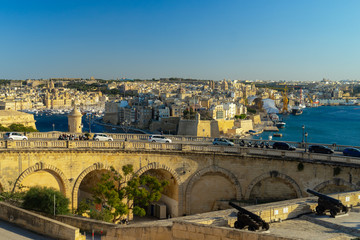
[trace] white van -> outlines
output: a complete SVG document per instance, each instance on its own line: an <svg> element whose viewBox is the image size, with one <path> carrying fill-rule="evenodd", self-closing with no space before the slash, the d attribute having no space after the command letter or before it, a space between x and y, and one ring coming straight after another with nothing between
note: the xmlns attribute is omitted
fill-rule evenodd
<svg viewBox="0 0 360 240"><path fill-rule="evenodd" d="M148 140L151 142L167 143L172 143L172 140L162 135L151 135Z"/></svg>

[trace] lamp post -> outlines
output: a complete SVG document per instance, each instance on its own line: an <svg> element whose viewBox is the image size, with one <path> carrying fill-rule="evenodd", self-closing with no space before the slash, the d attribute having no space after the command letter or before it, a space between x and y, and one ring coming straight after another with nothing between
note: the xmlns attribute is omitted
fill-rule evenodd
<svg viewBox="0 0 360 240"><path fill-rule="evenodd" d="M89 112L86 116L86 118L88 121L89 129L89 133L91 133L91 127L92 121L94 117L94 115L90 113Z"/></svg>
<svg viewBox="0 0 360 240"><path fill-rule="evenodd" d="M305 125L302 125L302 143L304 143L305 129Z"/></svg>
<svg viewBox="0 0 360 240"><path fill-rule="evenodd" d="M125 141L127 141L127 134L129 130L130 126L130 124L128 120L124 120L121 125L122 128L126 135L125 137Z"/></svg>
<svg viewBox="0 0 360 240"><path fill-rule="evenodd" d="M307 140L308 134L306 131L304 135L305 137L305 152L307 152Z"/></svg>
<svg viewBox="0 0 360 240"><path fill-rule="evenodd" d="M55 130L55 123L52 124L53 130L54 132Z"/></svg>

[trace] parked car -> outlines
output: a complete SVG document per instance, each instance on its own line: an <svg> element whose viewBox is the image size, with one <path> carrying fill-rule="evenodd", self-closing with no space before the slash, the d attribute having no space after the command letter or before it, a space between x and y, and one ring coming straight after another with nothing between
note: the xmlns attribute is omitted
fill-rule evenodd
<svg viewBox="0 0 360 240"><path fill-rule="evenodd" d="M317 153L332 154L334 153L334 151L328 147L320 145L313 145L309 147L309 152L312 153Z"/></svg>
<svg viewBox="0 0 360 240"><path fill-rule="evenodd" d="M273 149L287 150L291 150L292 151L296 150L296 147L288 144L289 143L281 142L275 142L273 145Z"/></svg>
<svg viewBox="0 0 360 240"><path fill-rule="evenodd" d="M28 140L28 138L22 134L21 133L13 132L8 132L4 134L4 139L7 140Z"/></svg>
<svg viewBox="0 0 360 240"><path fill-rule="evenodd" d="M107 135L102 133L97 133L99 134L95 134L94 133L93 140L98 141L113 141L113 138Z"/></svg>
<svg viewBox="0 0 360 240"><path fill-rule="evenodd" d="M354 148L346 148L345 150L344 148L343 155L345 156L360 157L360 149Z"/></svg>
<svg viewBox="0 0 360 240"><path fill-rule="evenodd" d="M226 139L222 138L215 138L213 142L213 145L221 145L230 146L234 146L234 143Z"/></svg>
<svg viewBox="0 0 360 240"><path fill-rule="evenodd" d="M167 143L172 143L172 140L162 135L151 135L148 140L151 142Z"/></svg>

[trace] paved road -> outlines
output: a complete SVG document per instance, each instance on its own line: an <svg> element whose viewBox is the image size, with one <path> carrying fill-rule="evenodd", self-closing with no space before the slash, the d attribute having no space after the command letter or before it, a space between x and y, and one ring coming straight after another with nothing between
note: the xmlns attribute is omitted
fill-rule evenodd
<svg viewBox="0 0 360 240"><path fill-rule="evenodd" d="M0 239L3 240L27 240L31 239L42 240L50 240L53 238L42 236L19 227L13 224L0 220Z"/></svg>

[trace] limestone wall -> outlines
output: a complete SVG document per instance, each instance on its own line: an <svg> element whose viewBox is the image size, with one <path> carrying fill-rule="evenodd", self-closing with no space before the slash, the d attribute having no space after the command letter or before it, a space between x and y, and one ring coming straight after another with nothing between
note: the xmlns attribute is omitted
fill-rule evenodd
<svg viewBox="0 0 360 240"><path fill-rule="evenodd" d="M178 135L182 135L197 136L197 121L193 120L180 120L179 125L178 131Z"/></svg>
<svg viewBox="0 0 360 240"><path fill-rule="evenodd" d="M259 114L255 114L257 115L252 115L251 118L253 122L254 126L255 125L261 124L261 118Z"/></svg>
<svg viewBox="0 0 360 240"><path fill-rule="evenodd" d="M246 240L250 239L255 240L286 240L291 239L268 234L261 234L254 232L244 231L225 227L209 226L202 224L188 222L176 221L170 226L162 226L161 224L157 225L153 224L153 226L131 226L115 228L108 232L108 234L101 239L108 240L119 240L117 239L136 240L144 239L151 240L218 240L222 239L227 240Z"/></svg>
<svg viewBox="0 0 360 240"><path fill-rule="evenodd" d="M221 134L226 134L228 130L228 129L232 129L234 126L234 120L217 120L219 128L220 135Z"/></svg>
<svg viewBox="0 0 360 240"><path fill-rule="evenodd" d="M1 125L7 127L14 123L17 124L23 124L24 126L36 128L35 124L34 115L22 112L20 112L12 110L0 110L0 121Z"/></svg>
<svg viewBox="0 0 360 240"><path fill-rule="evenodd" d="M31 212L20 208L15 207L3 202L0 202L0 217L1 219L15 224L21 227L26 229L55 239L74 240L85 240L85 236L81 235L79 229L63 223Z"/></svg>

